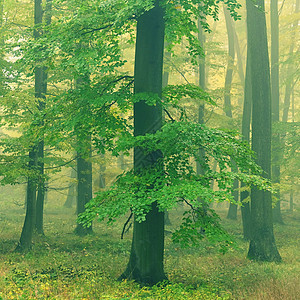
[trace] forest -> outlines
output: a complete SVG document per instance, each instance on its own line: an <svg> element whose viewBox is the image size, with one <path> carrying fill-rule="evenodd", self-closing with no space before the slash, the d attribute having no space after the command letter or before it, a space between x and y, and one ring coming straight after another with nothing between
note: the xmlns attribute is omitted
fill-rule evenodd
<svg viewBox="0 0 300 300"><path fill-rule="evenodd" d="M300 0L74 0L0 0L0 299L171 299L271 299L300 300L300 84L300 29Z"/></svg>

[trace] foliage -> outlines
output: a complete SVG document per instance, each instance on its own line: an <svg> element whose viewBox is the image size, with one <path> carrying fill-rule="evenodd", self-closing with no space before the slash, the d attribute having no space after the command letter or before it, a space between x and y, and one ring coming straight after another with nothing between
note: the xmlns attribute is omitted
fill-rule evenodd
<svg viewBox="0 0 300 300"><path fill-rule="evenodd" d="M222 131L209 128L204 125L183 121L166 123L161 131L143 136L131 137L119 140L115 151L116 156L120 151L127 153L132 147L143 149L145 155L156 155L153 153L161 153L162 157L155 165L134 171L130 171L119 176L115 183L108 190L101 192L87 204L85 212L78 219L88 227L95 218L102 220L106 218L111 222L121 215L127 214L129 207L138 222L144 221L153 201L157 203L161 211L171 210L180 202L187 203L192 210L184 217L182 227L174 234L174 240L186 246L197 244L198 240L203 238L202 230L209 239L214 242L224 240L224 232L218 224L218 218L213 211L207 209L211 202L232 201L231 191L233 180L237 178L249 185L253 184L266 189L270 188L267 181L258 176L260 169L251 158L253 154L247 145L240 141L238 137ZM203 171L203 175L197 175L193 166L195 161L200 164ZM219 165L219 171L213 171L210 162L213 157ZM212 190L210 186L211 180L215 180L218 185L218 190ZM203 148L205 156L201 157L198 150ZM194 216L198 214L205 215L203 219ZM234 172L227 171L232 168ZM251 175L247 174L250 169Z"/></svg>

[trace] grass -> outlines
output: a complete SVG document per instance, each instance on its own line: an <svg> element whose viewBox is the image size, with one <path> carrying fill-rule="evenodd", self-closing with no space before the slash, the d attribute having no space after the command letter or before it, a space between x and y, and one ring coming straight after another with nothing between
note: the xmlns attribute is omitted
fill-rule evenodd
<svg viewBox="0 0 300 300"><path fill-rule="evenodd" d="M40 237L35 240L32 252L22 255L18 254L13 251L19 238L24 218L24 209L8 199L8 201L0 200L0 299L138 299L276 299L300 299L300 289L299 212L288 213L284 211L285 225L275 225L275 233L278 247L283 259L282 264L253 262L246 259L248 243L242 240L240 221L230 221L223 219L224 226L235 236L239 248L230 250L224 255L204 242L200 247L192 249L181 249L172 243L168 234L166 238L165 261L165 269L170 282L150 288L138 286L136 283L128 281L119 282L115 280L125 268L129 255L131 240L131 232L125 236L124 240L120 240L120 235L125 218L112 226L96 222L94 226L94 235L81 238L74 235L75 221L74 209L64 209L58 199L50 199L46 205L45 214L45 237ZM178 213L173 211L171 218L173 223L177 223ZM220 211L221 216L225 217L225 211Z"/></svg>

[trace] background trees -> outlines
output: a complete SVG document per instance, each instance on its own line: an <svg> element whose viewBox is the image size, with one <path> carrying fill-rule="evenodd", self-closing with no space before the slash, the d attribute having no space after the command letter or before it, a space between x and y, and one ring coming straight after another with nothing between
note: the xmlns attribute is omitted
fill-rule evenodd
<svg viewBox="0 0 300 300"><path fill-rule="evenodd" d="M247 3L247 26L250 68L252 92L252 148L257 155L257 162L262 168L264 177L270 178L271 170L271 97L268 48L267 41L266 23L264 12L264 1L260 2L258 7L255 7L253 3L249 1ZM272 204L271 193L264 191L260 191L256 188L252 188L251 193L251 230L250 245L248 257L259 260L278 261L281 259L277 250L273 233Z"/></svg>

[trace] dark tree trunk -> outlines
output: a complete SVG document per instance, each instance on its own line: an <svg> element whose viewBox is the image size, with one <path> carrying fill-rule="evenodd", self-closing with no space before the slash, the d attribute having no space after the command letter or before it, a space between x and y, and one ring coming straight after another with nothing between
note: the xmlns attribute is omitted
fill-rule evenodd
<svg viewBox="0 0 300 300"><path fill-rule="evenodd" d="M227 32L228 40L228 57L226 74L225 78L224 99L224 110L227 117L232 118L231 92L231 89L233 74L234 63L235 57L234 32L233 27L232 20L229 12L227 8L224 6L224 12L226 23Z"/></svg>
<svg viewBox="0 0 300 300"><path fill-rule="evenodd" d="M27 182L26 199L27 197L26 206L26 212L25 219L20 239L16 249L16 251L25 252L31 249L32 245L32 239L35 225L36 215L36 179L31 173L28 177ZM37 150L33 147L29 154L29 160L28 167L29 171L33 171L37 164Z"/></svg>
<svg viewBox="0 0 300 300"><path fill-rule="evenodd" d="M85 206L92 198L93 194L92 190L93 186L92 177L92 164L91 160L92 154L92 147L91 134L88 133L90 129L88 125L79 121L74 128L74 130L77 136L77 160L76 158L77 166L77 216L85 211ZM76 80L76 89L80 90L80 95L85 95L84 90L89 87L90 83L90 74L86 73L87 74L81 74ZM92 226L88 227L84 227L83 224L78 223L75 229L75 234L80 236L84 236L92 233ZM80 42L78 45L79 48L87 47L89 45ZM90 108L87 104L85 110L89 112Z"/></svg>
<svg viewBox="0 0 300 300"><path fill-rule="evenodd" d="M233 117L232 113L231 96L231 88L233 75L233 71L235 56L234 33L233 22L230 15L228 10L224 5L224 12L226 23L227 32L228 38L228 45L229 49L228 54L228 60L225 80L224 99L224 110L227 117L231 118ZM237 219L237 205L233 203L230 203L227 218L235 220ZM232 192L235 202L238 202L238 193L236 190L240 184L236 178L234 181L234 191Z"/></svg>
<svg viewBox="0 0 300 300"><path fill-rule="evenodd" d="M236 220L237 220L237 208L238 208L237 204L231 203L230 203L227 216L227 219ZM233 190L232 195L235 201L237 202L239 198L239 194L238 190L239 186L239 182L238 180L234 180L233 186Z"/></svg>
<svg viewBox="0 0 300 300"><path fill-rule="evenodd" d="M151 211L146 216L146 220L140 223L135 220L134 224L133 237L130 257L128 265L125 271L120 277L120 279L132 279L142 284L153 285L166 279L163 264L164 240L164 213L158 211L157 202L152 203ZM146 12L138 18L137 29L135 63L135 86L134 90L135 94L142 93L155 93L161 98L163 60L164 38L164 14L163 10L160 6L160 1L156 0L154 8ZM147 133L153 133L160 129L162 125L162 109L160 105L151 106L147 105L145 101L142 100L134 104L134 132L135 136L143 135ZM157 159L161 157L161 153L156 152L145 156L142 149L134 148L134 168L136 172L145 167L150 166L156 163Z"/></svg>
<svg viewBox="0 0 300 300"><path fill-rule="evenodd" d="M37 187L38 191L37 193L36 212L36 222L35 224L37 233L43 235L44 235L43 224L44 205L45 199L45 190L44 165L44 137L43 134L38 142L37 151L37 169L39 173L39 178ZM37 67L35 71L35 97L39 99L38 109L43 112L45 108L45 102L47 90L47 71L45 67ZM42 1L36 1L35 4L37 8L36 11L35 24L42 23L43 16ZM46 0L46 7L44 16L45 22L48 26L51 22L51 16L52 0ZM40 33L36 32L35 36L36 40L39 37ZM41 121L41 126L43 126L43 121Z"/></svg>
<svg viewBox="0 0 300 300"><path fill-rule="evenodd" d="M271 0L271 85L272 107L272 120L273 124L279 122L279 62L279 28L278 5L278 0ZM274 183L280 183L280 147L281 139L278 133L273 136L272 154L273 160L272 169L272 178ZM277 223L283 224L280 206L280 191L275 195L278 199L275 206L273 210L273 221Z"/></svg>
<svg viewBox="0 0 300 300"><path fill-rule="evenodd" d="M41 135L29 152L29 163L28 165L29 173L26 196L26 214L23 228L20 240L16 250L25 251L31 248L33 232L37 225L39 226L37 232L43 233L43 227L42 229L43 219L44 187L42 183L44 170L43 157L43 137ZM45 70L43 67L35 67L35 96L39 101L39 110L44 110L44 100L47 86L46 84L47 78ZM34 0L34 24L37 25L41 24L43 20L43 15L42 0ZM34 29L33 35L36 40L41 36L40 29ZM37 186L40 190L40 194L38 197L38 206L37 203L37 199L36 194ZM37 178L32 174L37 173ZM38 124L42 126L44 124ZM37 221L38 214L39 216Z"/></svg>
<svg viewBox="0 0 300 300"><path fill-rule="evenodd" d="M77 190L78 194L77 195L77 214L83 213L85 210L85 206L92 198L92 164L89 157L87 158L78 153L77 156L77 179L78 183ZM76 234L80 236L84 236L92 233L92 226L87 228L81 224L77 224L75 231ZM91 154L91 149L88 153ZM90 139L88 142L90 143Z"/></svg>
<svg viewBox="0 0 300 300"><path fill-rule="evenodd" d="M68 192L66 200L63 207L70 208L76 203L77 203L77 183L73 182L71 182L71 184L69 186ZM73 179L77 178L77 174L76 170L72 168L71 170L71 174L70 178Z"/></svg>
<svg viewBox="0 0 300 300"><path fill-rule="evenodd" d="M270 78L268 48L264 4L264 0L258 0L255 4L250 0L246 0L247 14L247 23L248 43L251 67L250 70L251 74L252 96L252 148L257 156L256 160L263 170L263 176L270 179L271 171L271 99ZM251 193L251 236L248 257L252 259L264 261L280 261L281 258L277 249L273 232L272 207L272 201L270 192L252 188Z"/></svg>
<svg viewBox="0 0 300 300"><path fill-rule="evenodd" d="M38 188L37 196L36 209L36 230L38 234L44 235L43 224L44 207L45 195L45 190L44 169L44 142L40 141L38 145L37 153L37 157L38 161L37 161L39 173Z"/></svg>

